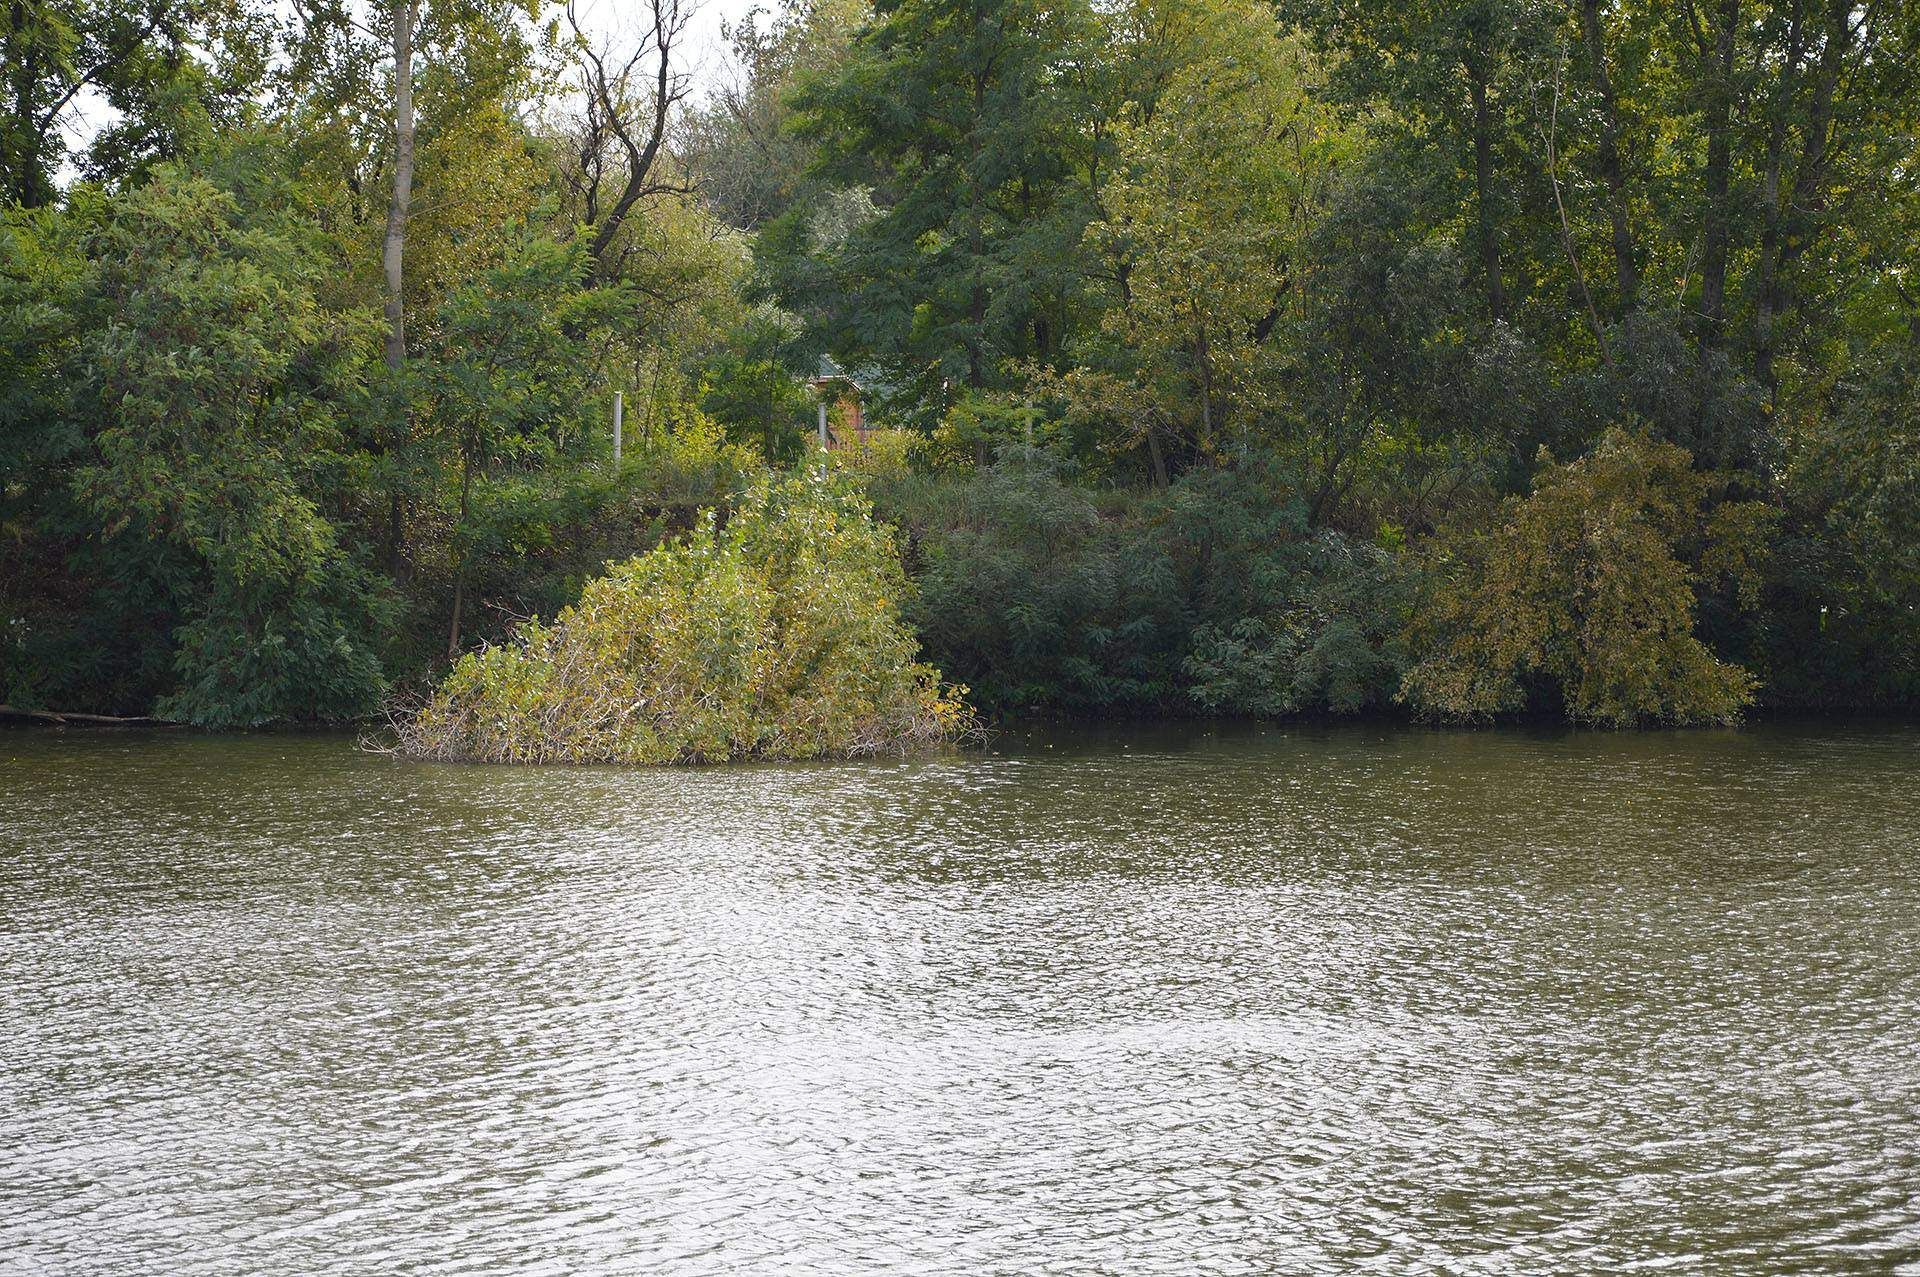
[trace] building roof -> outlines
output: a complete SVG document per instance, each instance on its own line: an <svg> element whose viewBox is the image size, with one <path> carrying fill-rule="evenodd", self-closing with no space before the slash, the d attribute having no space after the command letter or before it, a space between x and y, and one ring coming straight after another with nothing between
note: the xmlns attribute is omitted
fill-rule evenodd
<svg viewBox="0 0 1920 1277"><path fill-rule="evenodd" d="M809 379L808 384L818 389L834 384L843 384L856 390L860 388L858 381L840 368L830 356L823 355L819 361L817 374Z"/></svg>

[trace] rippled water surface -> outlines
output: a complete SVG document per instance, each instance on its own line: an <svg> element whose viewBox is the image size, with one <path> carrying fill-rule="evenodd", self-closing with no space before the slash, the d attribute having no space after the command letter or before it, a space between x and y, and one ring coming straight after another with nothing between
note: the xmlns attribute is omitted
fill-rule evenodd
<svg viewBox="0 0 1920 1277"><path fill-rule="evenodd" d="M1003 740L994 753L909 763L664 772L423 767L357 752L342 738L0 734L0 1270L9 1274L813 1274L1564 1273L1663 1267L1686 1273L1920 1273L1920 733L1905 729L1752 729L1738 734L1546 735L1355 730L1141 732Z"/></svg>

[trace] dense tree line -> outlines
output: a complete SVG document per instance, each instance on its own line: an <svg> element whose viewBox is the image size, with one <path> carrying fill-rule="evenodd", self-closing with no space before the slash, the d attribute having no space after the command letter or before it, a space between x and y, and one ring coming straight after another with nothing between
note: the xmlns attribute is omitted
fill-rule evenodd
<svg viewBox="0 0 1920 1277"><path fill-rule="evenodd" d="M290 8L241 0L23 0L0 11L0 195L0 702L237 723L354 718L534 615L553 616L607 560L645 550L805 456L809 376L827 355L862 382L873 418L902 432L857 464L880 515L897 527L914 588L907 612L931 658L994 709L1336 714L1399 707L1466 720L1541 710L1604 723L1729 720L1747 706L1912 707L1920 688L1920 10L1895 0L1278 0L792 0L732 26L729 75L697 92L676 0L653 0L612 34L539 0L301 0ZM610 469L607 424L613 390L625 392L629 459Z"/></svg>

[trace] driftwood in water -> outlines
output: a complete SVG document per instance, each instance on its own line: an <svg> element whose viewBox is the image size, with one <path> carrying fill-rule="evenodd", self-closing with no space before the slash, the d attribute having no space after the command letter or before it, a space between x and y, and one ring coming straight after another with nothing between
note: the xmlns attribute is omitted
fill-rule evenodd
<svg viewBox="0 0 1920 1277"><path fill-rule="evenodd" d="M26 709L0 704L0 722L9 721L37 723L56 726L94 726L113 727L136 726L177 726L176 721L146 716L125 717L82 713Z"/></svg>

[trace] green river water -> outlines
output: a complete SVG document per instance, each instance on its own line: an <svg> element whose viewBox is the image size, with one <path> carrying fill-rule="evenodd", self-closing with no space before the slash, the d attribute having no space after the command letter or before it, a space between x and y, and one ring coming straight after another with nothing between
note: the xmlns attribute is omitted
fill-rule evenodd
<svg viewBox="0 0 1920 1277"><path fill-rule="evenodd" d="M421 766L357 751L346 737L0 732L0 1273L85 1277L283 1274L1093 1274L1920 1273L1920 730L1759 725L1740 732L1607 734L1336 729L1144 729L1003 736L989 751L919 761L672 771Z"/></svg>

